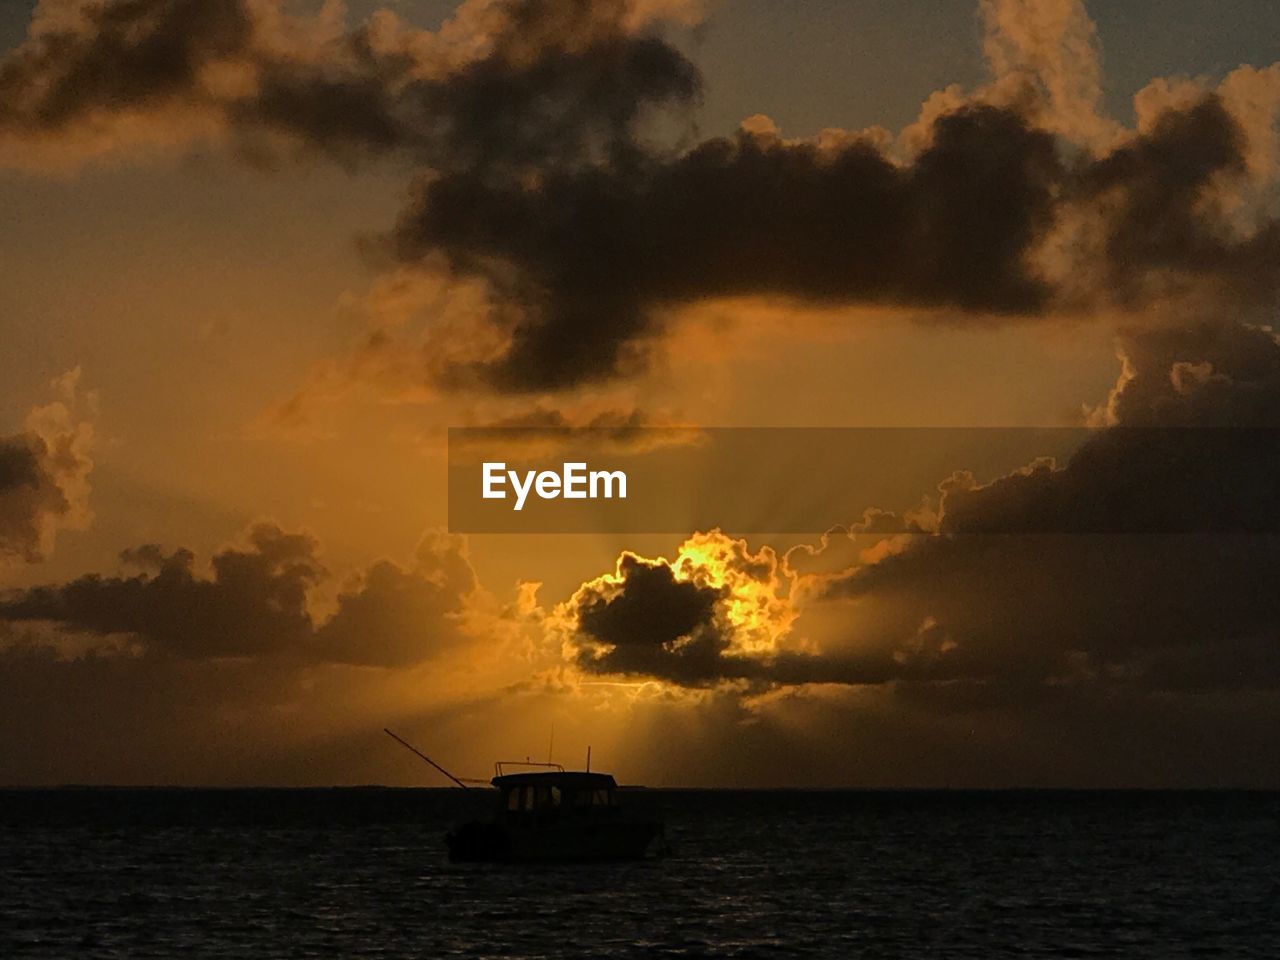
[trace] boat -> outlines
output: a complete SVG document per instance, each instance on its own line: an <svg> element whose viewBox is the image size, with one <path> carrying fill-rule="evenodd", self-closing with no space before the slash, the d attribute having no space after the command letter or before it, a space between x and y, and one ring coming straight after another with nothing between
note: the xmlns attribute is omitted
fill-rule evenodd
<svg viewBox="0 0 1280 960"><path fill-rule="evenodd" d="M623 803L624 792L610 774L590 771L589 753L586 771L567 771L561 764L524 761L501 761L495 764L495 775L488 783L497 791L491 816L463 822L448 831L445 837L450 861L496 863L613 861L643 859L658 847L665 831L662 821ZM387 729L387 733L464 789L480 781L458 779ZM534 768L509 773L508 767Z"/></svg>
<svg viewBox="0 0 1280 960"><path fill-rule="evenodd" d="M445 836L452 862L612 861L645 858L663 833L663 825L658 819L635 815L624 806L614 776L604 773L558 769L504 774L499 763L499 772L490 782L499 792L492 817L461 823Z"/></svg>

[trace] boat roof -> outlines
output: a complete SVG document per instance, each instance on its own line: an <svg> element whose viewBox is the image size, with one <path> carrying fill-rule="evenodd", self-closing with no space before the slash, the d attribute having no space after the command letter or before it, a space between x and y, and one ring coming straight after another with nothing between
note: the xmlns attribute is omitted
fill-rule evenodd
<svg viewBox="0 0 1280 960"><path fill-rule="evenodd" d="M616 787L616 782L613 776L609 774L575 771L554 771L550 772L523 772L496 776L490 781L494 786L500 788L519 786L556 786L562 789L581 790L610 789Z"/></svg>

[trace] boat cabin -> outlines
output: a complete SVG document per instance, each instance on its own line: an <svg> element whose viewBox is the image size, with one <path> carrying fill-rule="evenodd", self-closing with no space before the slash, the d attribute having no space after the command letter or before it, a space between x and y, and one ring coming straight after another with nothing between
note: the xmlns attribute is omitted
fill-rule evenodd
<svg viewBox="0 0 1280 960"><path fill-rule="evenodd" d="M604 812L618 807L617 785L611 774L557 771L553 772L526 772L495 776L490 783L500 791L499 809L507 815L525 813L551 813L562 814L574 812L585 814Z"/></svg>

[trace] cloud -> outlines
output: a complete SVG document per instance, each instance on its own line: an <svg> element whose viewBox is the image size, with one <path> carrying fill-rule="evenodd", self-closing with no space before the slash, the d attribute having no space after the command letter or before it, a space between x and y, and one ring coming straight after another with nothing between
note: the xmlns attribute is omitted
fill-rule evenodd
<svg viewBox="0 0 1280 960"><path fill-rule="evenodd" d="M1216 94L1210 94L1180 110L1164 111L1149 129L1083 169L1073 188L1087 207L1107 211L1101 243L1103 271L1098 279L1121 301L1133 305L1151 303L1181 286L1210 281L1220 286L1231 303L1268 305L1274 302L1280 280L1280 222L1265 216L1252 232L1240 236L1221 207L1218 192L1226 183L1240 185L1246 174L1246 139L1244 131Z"/></svg>
<svg viewBox="0 0 1280 960"><path fill-rule="evenodd" d="M697 72L675 49L652 33L655 17L689 15L689 4L649 5L647 11L623 0L467 0L437 32L414 30L387 9L348 31L340 4L329 3L314 17L289 15L280 0L109 0L58 5L37 13L26 40L0 63L0 142L101 152L121 146L126 139L161 142L228 132L247 158L273 163L279 150L272 137L342 159L397 154L441 168L479 163L554 163L626 146L647 104L691 98L697 91Z"/></svg>
<svg viewBox="0 0 1280 960"><path fill-rule="evenodd" d="M1092 24L1077 1L984 2L993 83L971 94L954 89L933 100L915 130L895 143L881 130L824 132L811 140L787 140L767 117L750 117L736 135L666 150L635 140L625 152L579 153L591 162L490 165L425 173L389 241L401 269L444 261L455 277L485 281L492 295L461 339L484 347L430 371L446 386L516 392L556 391L638 375L683 308L715 297L782 297L799 306L893 306L935 323L985 324L1059 319L1084 312L1167 313L1169 303L1193 298L1221 309L1266 311L1280 290L1280 223L1258 190L1273 153L1276 92L1259 71L1154 106L1136 130L1125 130L1099 115L1100 81Z"/></svg>
<svg viewBox="0 0 1280 960"><path fill-rule="evenodd" d="M588 411L580 412L539 405L520 413L450 431L449 447L452 457L498 459L517 457L529 460L546 457L608 453L638 454L665 448L700 444L705 438L705 432L692 426L656 423L641 409Z"/></svg>
<svg viewBox="0 0 1280 960"><path fill-rule="evenodd" d="M83 529L91 521L88 478L93 465L90 455L93 438L92 420L95 397L80 392L78 368L53 381L60 398L29 413L22 433L0 437L0 561L15 559L31 563L41 561L52 551L57 532L64 529Z"/></svg>
<svg viewBox="0 0 1280 960"><path fill-rule="evenodd" d="M324 574L314 556L316 544L310 537L289 534L271 525L260 525L251 530L245 548L227 548L211 558L212 577L198 576L193 552L181 549L167 554L152 544L125 553L126 561L151 567L133 577L108 577L92 574L59 586L35 587L6 600L0 608L0 617L10 621L47 621L101 636L126 633L139 639L145 646L176 655L196 657L247 656L277 650L300 649L312 630L306 607L307 592Z"/></svg>
<svg viewBox="0 0 1280 960"><path fill-rule="evenodd" d="M194 553L184 549L168 552L153 544L125 550L121 560L141 571L131 576L87 575L66 583L15 591L0 601L0 622L52 624L61 630L104 638L127 636L147 654L202 660L224 658L273 658L285 661L389 667L418 663L459 645L466 635L461 624L477 585L461 541L444 536L424 538L410 567L403 568L387 560L375 563L338 594L336 611L319 621L311 610L310 593L328 577L317 557L318 544L312 537L263 522L250 529L244 545L224 548L212 557L208 576L197 569Z"/></svg>
<svg viewBox="0 0 1280 960"><path fill-rule="evenodd" d="M1280 395L1280 344L1269 330L1213 323L1130 335L1123 343L1126 369L1108 406L1115 424L1086 443L1061 470L1042 463L985 485L956 484L943 492L939 535L917 537L910 547L834 580L829 595L854 600L870 624L868 643L900 643L926 616L953 641L943 676L989 687L1016 682L1036 685L1090 683L1157 691L1273 689L1280 685L1280 610L1262 575L1280 559L1273 496L1279 468L1274 441ZM985 532L993 527L1026 533L998 537Z"/></svg>
<svg viewBox="0 0 1280 960"><path fill-rule="evenodd" d="M965 473L943 481L933 513L917 516L904 534L901 520L873 510L860 523L788 552L784 563L715 532L684 544L674 561L623 554L614 572L584 584L553 618L567 634L566 656L587 672L649 677L692 688L734 685L744 691L814 685L889 686L924 710L1017 709L1041 696L1094 697L1109 689L1137 697L1280 688L1280 604L1263 575L1280 561L1280 519L1272 495L1280 481L1280 339L1267 329L1215 321L1127 333L1121 341L1124 370L1104 409L1107 422L1061 465L1043 459L983 485Z"/></svg>
<svg viewBox="0 0 1280 960"><path fill-rule="evenodd" d="M753 554L744 542L714 531L696 535L681 545L674 560L644 558L629 552L622 553L614 572L583 584L568 601L556 608L551 619L551 635L561 637L566 652L585 671L596 673L654 677L689 686L706 686L727 679L760 676L760 664L778 654L793 614L784 592L776 555L768 546Z"/></svg>
<svg viewBox="0 0 1280 960"><path fill-rule="evenodd" d="M423 772L383 740L382 726L405 730L453 769L476 774L529 719L528 706L498 692L531 670L529 639L537 628L536 606L527 595L511 609L502 608L478 586L462 539L428 532L408 563L377 561L337 584L323 568L315 538L263 523L203 563L190 552L145 544L122 552L123 572L0 593L0 722L9 733L0 745L0 764L9 783L221 784L422 783Z"/></svg>
<svg viewBox="0 0 1280 960"><path fill-rule="evenodd" d="M618 565L619 588L610 595L589 588L578 596L576 616L579 631L598 646L580 659L590 668L609 673L653 675L693 682L718 678L717 663L729 644L722 627L716 623L715 612L722 591L713 587L676 579L673 569L663 562L651 563L632 555L624 555Z"/></svg>
<svg viewBox="0 0 1280 960"><path fill-rule="evenodd" d="M659 309L713 296L776 294L814 302L925 305L991 313L1036 312L1051 293L1024 266L1026 252L1053 212L1051 193L1059 174L1053 140L1008 111L976 106L940 118L934 144L909 168L898 168L869 143L855 142L827 156L814 144L789 144L743 131L736 138L711 140L673 159L546 172L534 188L519 182L495 183L481 170L428 178L394 233L395 254L408 263L443 253L458 271L483 273L509 306L510 342L505 354L480 369L482 379L504 390L550 389L634 371L643 362L635 350L660 333Z"/></svg>
<svg viewBox="0 0 1280 960"><path fill-rule="evenodd" d="M994 533L1111 534L1280 534L1280 513L1270 492L1280 480L1280 342L1270 329L1212 322L1128 334L1121 342L1123 373L1102 414L1111 426L1091 437L1061 468L1044 459L983 486L961 473L942 485L940 534Z"/></svg>
<svg viewBox="0 0 1280 960"><path fill-rule="evenodd" d="M0 67L0 129L27 132L59 132L102 113L148 109L176 99L202 100L201 73L209 65L245 53L252 39L255 26L248 5L242 0L116 0L104 3L78 4L56 25L38 18L27 41L7 56Z"/></svg>
<svg viewBox="0 0 1280 960"><path fill-rule="evenodd" d="M984 52L993 78L989 96L1001 96L1031 104L1038 124L1077 143L1108 147L1120 135L1119 125L1101 115L1102 75L1097 31L1081 0L980 0L979 9L984 25Z"/></svg>
<svg viewBox="0 0 1280 960"><path fill-rule="evenodd" d="M479 586L459 539L441 536L424 538L409 570L388 561L373 563L356 584L339 595L337 611L316 630L313 646L315 654L329 661L394 667L412 664L466 642L462 622L471 596Z"/></svg>
<svg viewBox="0 0 1280 960"><path fill-rule="evenodd" d="M273 0L111 0L45 6L25 42L0 63L0 138L23 144L89 137L110 147L115 127L158 142L216 131L248 158L276 165L299 149L345 161L388 156L418 168L410 202L385 240L395 276L421 269L467 289L465 318L448 317L410 349L383 325L368 336L342 375L479 392L563 391L643 373L681 308L716 298L766 296L806 305L889 306L935 322L986 324L1113 310L1134 314L1190 297L1245 311L1271 306L1280 283L1280 227L1260 190L1274 176L1280 88L1273 68L1236 70L1219 85L1155 83L1140 95L1139 125L1125 131L1100 114L1101 73L1094 28L1078 0L982 0L991 83L970 93L952 87L929 99L919 123L896 140L884 130L827 131L808 141L786 140L768 118L752 117L736 135L697 142L677 134L700 95L700 72L662 32L664 23L697 17L696 4L573 0L467 0L438 31L417 30L386 9L349 28L336 4L311 17L291 16Z"/></svg>

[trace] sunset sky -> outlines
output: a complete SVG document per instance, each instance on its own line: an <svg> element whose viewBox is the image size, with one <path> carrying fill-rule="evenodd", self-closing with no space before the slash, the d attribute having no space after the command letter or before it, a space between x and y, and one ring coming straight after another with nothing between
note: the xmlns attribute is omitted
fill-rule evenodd
<svg viewBox="0 0 1280 960"><path fill-rule="evenodd" d="M1280 427L1280 14L1269 0L979 0L464 0L11 0L0 12L0 672L0 784L435 784L441 780L381 735L389 725L460 776L484 776L495 759L547 755L576 766L587 751L623 782L714 786L1280 786L1280 516L1274 451L1175 461L1122 428ZM663 427L1093 427L1098 433L1075 458L1021 464L999 477L961 461L902 495L920 507L902 518L833 509L821 535L690 529L674 536L449 534L446 429L463 426L591 427L624 437ZM806 470L762 454L741 482Z"/></svg>

